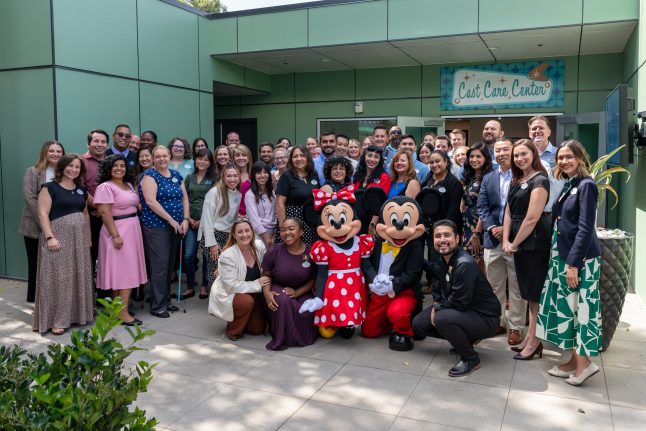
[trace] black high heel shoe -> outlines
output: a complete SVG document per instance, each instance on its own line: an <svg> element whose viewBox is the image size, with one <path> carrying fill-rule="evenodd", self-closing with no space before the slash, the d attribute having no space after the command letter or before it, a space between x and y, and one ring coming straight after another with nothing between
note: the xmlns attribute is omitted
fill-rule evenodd
<svg viewBox="0 0 646 431"><path fill-rule="evenodd" d="M518 353L522 352L522 351L524 348L525 347L513 346L509 348L511 349L509 350L511 350Z"/></svg>
<svg viewBox="0 0 646 431"><path fill-rule="evenodd" d="M536 348L531 354L527 356L523 356L520 352L513 357L513 359L518 360L532 360L537 354L541 359L543 355L543 346L542 342L539 342L538 346Z"/></svg>

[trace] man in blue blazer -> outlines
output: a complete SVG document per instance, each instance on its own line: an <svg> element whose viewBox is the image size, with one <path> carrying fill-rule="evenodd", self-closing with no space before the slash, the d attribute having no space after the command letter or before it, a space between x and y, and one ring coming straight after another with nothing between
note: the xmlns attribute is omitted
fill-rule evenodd
<svg viewBox="0 0 646 431"><path fill-rule="evenodd" d="M477 210L483 224L484 234L484 261L488 280L501 305L502 315L498 333L505 333L507 329L505 323L506 288L508 287L509 311L507 318L508 334L508 344L517 346L522 340L522 330L525 325L527 302L521 298L518 285L513 257L504 254L501 247L504 213L512 177L511 168L512 143L509 139L501 138L494 143L494 153L498 166L495 170L484 176L477 202Z"/></svg>

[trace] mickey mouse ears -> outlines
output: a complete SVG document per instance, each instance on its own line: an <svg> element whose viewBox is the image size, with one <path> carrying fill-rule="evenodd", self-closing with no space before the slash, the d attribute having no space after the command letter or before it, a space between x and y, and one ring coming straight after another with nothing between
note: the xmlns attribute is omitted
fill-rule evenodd
<svg viewBox="0 0 646 431"><path fill-rule="evenodd" d="M379 215L380 209L383 204L387 199L387 196L383 189L377 186L372 186L364 190L360 198L358 198L357 206L366 217L370 217Z"/></svg>
<svg viewBox="0 0 646 431"><path fill-rule="evenodd" d="M423 218L432 223L445 217L446 211L442 195L437 189L425 188L417 195L416 199L422 209Z"/></svg>

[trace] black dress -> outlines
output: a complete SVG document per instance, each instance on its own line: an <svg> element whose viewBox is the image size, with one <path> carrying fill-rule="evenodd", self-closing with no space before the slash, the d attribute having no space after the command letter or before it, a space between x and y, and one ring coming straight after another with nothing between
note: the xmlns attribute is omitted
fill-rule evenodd
<svg viewBox="0 0 646 431"><path fill-rule="evenodd" d="M285 208L286 217L294 217L300 219L304 224L302 239L305 244L311 245L318 240L318 236L316 232L316 228L306 224L303 218L303 205L307 200L312 198L312 190L317 189L321 187L316 170L313 170L307 178L300 179L288 169L280 178L274 194L286 197ZM279 226L276 226L276 243L281 242L279 234Z"/></svg>
<svg viewBox="0 0 646 431"><path fill-rule="evenodd" d="M539 303L541 294L547 274L549 262L551 217L546 214L542 214L533 231L518 247L518 251L514 252L514 260L520 293L522 298L530 302ZM512 242L519 230L521 225L527 214L532 190L539 187L544 188L549 195L550 184L547 174L540 172L533 177L526 181L511 186L508 195L508 202L511 218L511 229L508 241Z"/></svg>

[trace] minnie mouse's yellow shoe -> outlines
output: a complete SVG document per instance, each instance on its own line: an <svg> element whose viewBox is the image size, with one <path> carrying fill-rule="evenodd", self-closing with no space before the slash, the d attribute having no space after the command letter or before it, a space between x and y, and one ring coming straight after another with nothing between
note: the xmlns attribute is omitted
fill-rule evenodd
<svg viewBox="0 0 646 431"><path fill-rule="evenodd" d="M325 327L319 326L319 332L322 338L326 339L330 339L334 337L336 333L336 328L332 327Z"/></svg>

